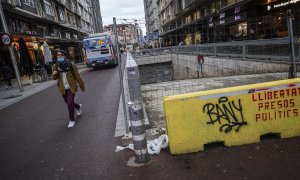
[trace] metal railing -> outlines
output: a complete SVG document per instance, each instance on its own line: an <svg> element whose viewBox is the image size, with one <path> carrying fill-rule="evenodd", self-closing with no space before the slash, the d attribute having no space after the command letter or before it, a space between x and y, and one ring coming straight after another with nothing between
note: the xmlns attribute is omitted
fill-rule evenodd
<svg viewBox="0 0 300 180"><path fill-rule="evenodd" d="M175 54L192 54L196 55L200 54L206 56L210 56L229 57L254 59L267 60L286 61L290 61L290 49L289 38L275 38L273 39L251 40L242 41L238 41L218 43L212 43L195 45L179 46L175 46L162 48L152 49L144 49L138 53L132 54L135 56L143 55L144 56L149 56L169 53L171 52ZM296 58L299 62L300 58L300 55L299 51L300 47L298 40L294 37L295 52Z"/></svg>

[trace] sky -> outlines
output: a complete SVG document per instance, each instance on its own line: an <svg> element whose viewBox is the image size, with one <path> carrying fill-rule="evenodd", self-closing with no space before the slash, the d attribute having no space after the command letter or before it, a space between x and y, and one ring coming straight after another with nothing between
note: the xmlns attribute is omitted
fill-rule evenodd
<svg viewBox="0 0 300 180"><path fill-rule="evenodd" d="M138 21L138 23L142 28L143 34L146 34L145 26L145 22L144 7L143 0L100 0L101 12L103 23L103 25L106 25L113 24L113 17L116 17L117 23L118 24L126 23L125 21L117 20L120 19L125 19L123 18L130 19L137 19L142 21ZM133 23L133 20L127 20L132 23Z"/></svg>

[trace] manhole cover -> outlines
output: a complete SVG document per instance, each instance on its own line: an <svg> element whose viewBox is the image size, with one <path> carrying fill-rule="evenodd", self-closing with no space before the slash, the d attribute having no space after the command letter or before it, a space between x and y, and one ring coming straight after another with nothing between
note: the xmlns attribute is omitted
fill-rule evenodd
<svg viewBox="0 0 300 180"><path fill-rule="evenodd" d="M2 98L3 99L9 99L16 98L22 96L22 94L16 94L12 95Z"/></svg>

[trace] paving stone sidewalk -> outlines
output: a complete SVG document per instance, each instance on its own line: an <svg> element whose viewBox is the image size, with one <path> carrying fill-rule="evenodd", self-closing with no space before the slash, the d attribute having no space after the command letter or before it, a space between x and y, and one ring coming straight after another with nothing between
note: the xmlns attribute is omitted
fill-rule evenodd
<svg viewBox="0 0 300 180"><path fill-rule="evenodd" d="M0 83L0 110L1 110L17 102L26 98L43 90L57 83L51 79L47 81L40 82L36 83L31 83L28 77L22 76L21 79L21 83L22 81L24 91L20 92L16 78L12 80L13 89L7 90L6 88L6 84L3 82ZM84 64L78 64L77 66L79 70L79 72L82 72L88 70Z"/></svg>

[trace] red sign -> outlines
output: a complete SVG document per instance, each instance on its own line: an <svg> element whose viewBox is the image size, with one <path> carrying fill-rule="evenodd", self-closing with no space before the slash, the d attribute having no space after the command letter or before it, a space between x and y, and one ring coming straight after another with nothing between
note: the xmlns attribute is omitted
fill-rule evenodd
<svg viewBox="0 0 300 180"><path fill-rule="evenodd" d="M2 33L4 34L0 34L0 43L5 46L10 46L12 42L10 35L6 33Z"/></svg>

